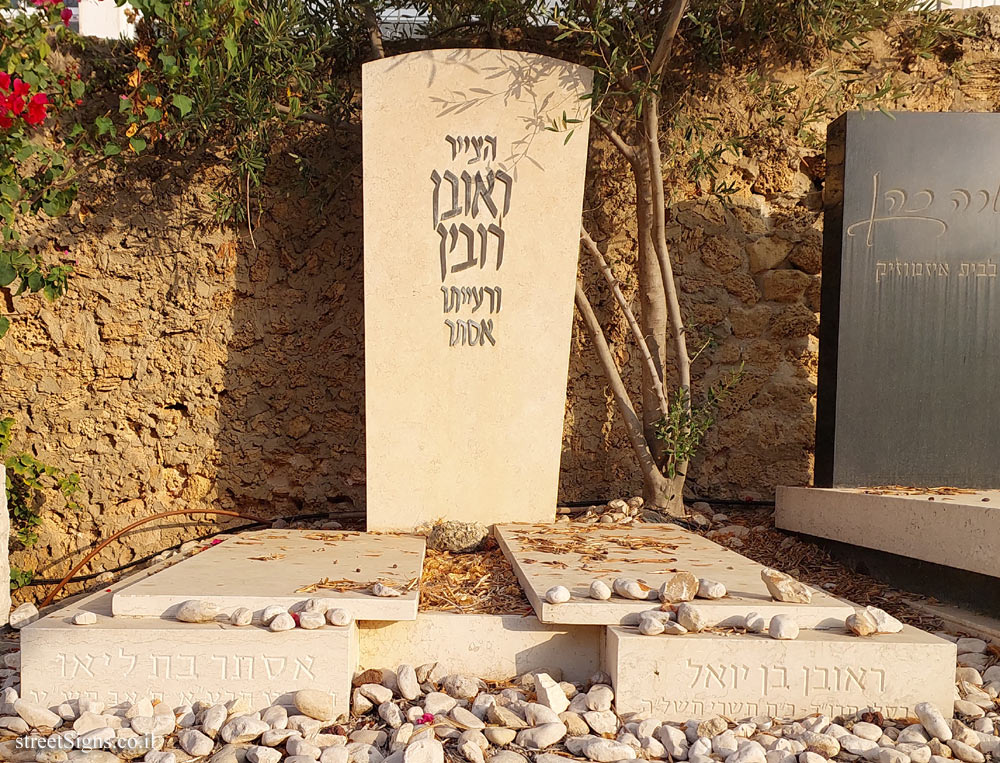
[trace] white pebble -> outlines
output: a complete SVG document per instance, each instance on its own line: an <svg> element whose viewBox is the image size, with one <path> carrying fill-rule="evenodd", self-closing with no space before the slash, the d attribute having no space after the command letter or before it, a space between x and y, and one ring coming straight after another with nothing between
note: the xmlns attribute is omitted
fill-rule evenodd
<svg viewBox="0 0 1000 763"><path fill-rule="evenodd" d="M557 585L546 591L545 598L548 603L557 604L568 602L572 596L569 591L565 586Z"/></svg>
<svg viewBox="0 0 1000 763"><path fill-rule="evenodd" d="M251 624L253 617L253 612L248 608L242 607L234 610L230 617L230 623L235 626L247 626Z"/></svg>
<svg viewBox="0 0 1000 763"><path fill-rule="evenodd" d="M797 638L801 629L793 616L782 614L773 616L768 627L768 633L772 638L780 640L793 640Z"/></svg>
<svg viewBox="0 0 1000 763"><path fill-rule="evenodd" d="M339 608L327 610L326 615L327 622L331 625L340 626L340 627L349 625L352 621L351 615L346 610Z"/></svg>
<svg viewBox="0 0 1000 763"><path fill-rule="evenodd" d="M88 611L77 612L72 619L72 624L82 626L97 624L97 618L96 613Z"/></svg>
<svg viewBox="0 0 1000 763"><path fill-rule="evenodd" d="M698 589L696 597L706 599L720 599L726 596L727 590L724 584L720 582L702 578L699 581Z"/></svg>
<svg viewBox="0 0 1000 763"><path fill-rule="evenodd" d="M589 593L590 598L597 600L607 600L611 598L612 592L610 587L603 580L595 580L590 584Z"/></svg>
<svg viewBox="0 0 1000 763"><path fill-rule="evenodd" d="M213 621L219 615L219 607L215 602L200 600L189 600L182 603L178 609L175 616L178 621L190 623L200 623Z"/></svg>
<svg viewBox="0 0 1000 763"><path fill-rule="evenodd" d="M272 632L281 632L293 630L295 627L295 622L291 615L286 611L279 614L271 620L268 626Z"/></svg>
<svg viewBox="0 0 1000 763"><path fill-rule="evenodd" d="M399 597L403 595L401 591L380 582L376 582L372 590L375 596L384 598Z"/></svg>
<svg viewBox="0 0 1000 763"><path fill-rule="evenodd" d="M751 633L764 633L767 629L767 621L763 616L755 612L747 613L744 623L744 628Z"/></svg>

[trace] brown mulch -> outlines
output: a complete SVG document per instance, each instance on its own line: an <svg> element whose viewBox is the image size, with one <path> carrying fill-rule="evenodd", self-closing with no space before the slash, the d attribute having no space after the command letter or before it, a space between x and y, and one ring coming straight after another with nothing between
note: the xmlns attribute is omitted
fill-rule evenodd
<svg viewBox="0 0 1000 763"><path fill-rule="evenodd" d="M528 615L533 611L509 563L499 548L494 545L481 553L457 554L427 549L420 584L420 610L425 611L441 611L468 614L511 614Z"/></svg>
<svg viewBox="0 0 1000 763"><path fill-rule="evenodd" d="M802 581L859 605L879 607L906 623L928 631L943 630L943 622L937 618L918 612L908 605L907 601L923 598L912 593L900 591L887 584L856 571L831 557L827 551L818 545L781 531L774 526L773 509L743 510L730 514L726 524L737 524L750 528L751 532L740 539L730 536L718 536L710 530L697 530L712 540L756 561L784 572Z"/></svg>

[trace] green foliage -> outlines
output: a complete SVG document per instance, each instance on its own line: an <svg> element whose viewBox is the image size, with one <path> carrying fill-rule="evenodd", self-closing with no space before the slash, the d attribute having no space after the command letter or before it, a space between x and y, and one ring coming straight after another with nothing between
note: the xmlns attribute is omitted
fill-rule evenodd
<svg viewBox="0 0 1000 763"><path fill-rule="evenodd" d="M841 49L846 46L857 46L861 37L869 32L887 29L906 14L921 13L924 31L915 42L926 49L942 42L942 35L951 35L955 29L954 18L950 13L938 11L934 0L784 0L701 0L691 3L687 17L689 27L686 33L690 45L700 60L712 63L721 61L736 64L747 54L759 55L766 46L787 57L809 59L820 51Z"/></svg>
<svg viewBox="0 0 1000 763"><path fill-rule="evenodd" d="M79 488L80 480L78 473L66 473L57 467L43 463L28 453L7 454L12 443L15 420L10 417L0 418L0 455L6 468L6 482L5 487L11 523L11 547L29 548L38 541L37 529L42 523L40 511L45 502L47 494L54 491L61 495L68 509L77 510L81 507L73 499ZM27 584L31 580L33 573L12 568L11 583L13 587Z"/></svg>
<svg viewBox="0 0 1000 763"><path fill-rule="evenodd" d="M708 431L715 422L715 417L718 407L732 391L742 378L743 371L742 367L727 376L720 385L711 387L707 390L705 400L702 404L697 405L690 401L690 391L684 388L677 389L670 399L668 414L658 423L656 430L657 439L664 443L667 457L663 470L670 479L677 476L679 468L692 459Z"/></svg>
<svg viewBox="0 0 1000 763"><path fill-rule="evenodd" d="M49 2L44 8L32 13L14 13L0 20L0 95L8 97L0 106L0 286L17 295L40 292L51 301L65 293L73 267L65 258L54 264L45 262L40 254L28 250L20 241L20 220L35 216L57 217L67 213L76 196L81 172L94 165L89 162L96 152L92 139L98 131L95 125L85 127L76 117L88 94L78 66L63 55L54 55L56 48L67 53L76 40L59 15L65 10L62 2ZM0 338L9 330L10 320L0 315ZM22 97L13 91L23 89Z"/></svg>
<svg viewBox="0 0 1000 763"><path fill-rule="evenodd" d="M138 153L154 142L162 149L176 149L218 140L230 146L235 185L227 191L233 197L243 183L260 186L271 145L290 124L300 121L305 113L323 118L342 107L345 93L335 84L333 67L342 57L350 58L352 45L316 23L320 4L294 0L193 0L181 4L159 0L137 0L131 3L141 14L135 48L135 67L127 76L119 110L124 117L127 137L146 124L157 125L151 141L129 146Z"/></svg>

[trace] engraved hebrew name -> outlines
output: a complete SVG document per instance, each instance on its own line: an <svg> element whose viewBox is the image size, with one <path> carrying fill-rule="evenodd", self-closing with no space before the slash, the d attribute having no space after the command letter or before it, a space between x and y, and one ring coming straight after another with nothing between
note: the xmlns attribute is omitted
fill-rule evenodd
<svg viewBox="0 0 1000 763"><path fill-rule="evenodd" d="M443 322L448 331L448 347L491 347L496 345L494 317L502 310L503 289L494 283L450 284L456 278L499 273L504 263L506 233L503 224L510 210L515 179L503 169L489 166L497 154L497 136L447 135L444 140L449 144L452 166L433 170L430 175L432 190L431 210L432 226L439 237L438 260L444 314L449 315Z"/></svg>

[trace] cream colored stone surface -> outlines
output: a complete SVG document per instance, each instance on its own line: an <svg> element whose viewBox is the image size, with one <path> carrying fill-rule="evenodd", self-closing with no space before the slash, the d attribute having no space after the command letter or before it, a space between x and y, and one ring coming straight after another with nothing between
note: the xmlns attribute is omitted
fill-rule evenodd
<svg viewBox="0 0 1000 763"><path fill-rule="evenodd" d="M8 552L10 521L7 504L5 466L0 462L0 627L7 624L11 607L11 602L9 586L5 584L10 575L10 562Z"/></svg>
<svg viewBox="0 0 1000 763"><path fill-rule="evenodd" d="M291 608L313 598L328 598L360 620L403 620L416 618L419 593L413 581L420 579L425 543L423 538L415 536L297 530L262 530L238 535L114 593L114 615L173 617L182 602L195 598L215 602L226 615L239 607L248 607L258 616L266 606L277 603ZM405 592L398 598L375 597L370 586L378 580ZM325 580L350 590L341 591L311 586Z"/></svg>
<svg viewBox="0 0 1000 763"><path fill-rule="evenodd" d="M762 565L671 523L607 529L601 526L573 523L554 526L536 525L507 525L495 527L496 536L542 623L632 624L639 612L659 606L659 601L638 601L615 596L604 602L588 598L590 582L600 578L610 586L616 577L639 579L655 589L673 571L685 571L726 584L728 594L724 599L695 601L711 624L729 626L740 624L747 613L755 610L767 619L776 614L792 614L803 628L842 627L846 617L854 612L852 605L815 588L811 604L792 604L773 601L760 577ZM566 586L572 595L570 601L559 605L546 602L543 594L556 584Z"/></svg>
<svg viewBox="0 0 1000 763"><path fill-rule="evenodd" d="M781 528L997 577L1000 571L1000 491L980 491L968 494L944 495L910 495L899 493L866 493L863 489L778 487L775 523Z"/></svg>
<svg viewBox="0 0 1000 763"><path fill-rule="evenodd" d="M48 707L81 695L114 704L144 697L158 698L173 706L200 700L222 702L245 696L256 709L275 702L289 703L294 690L313 687L332 692L339 711L348 711L351 679L358 659L357 626L273 633L259 626L235 627L224 623L190 624L156 618L111 617L111 594L101 591L45 617L21 630L21 695ZM72 626L72 616L81 611L95 612L98 620L94 626Z"/></svg>
<svg viewBox="0 0 1000 763"><path fill-rule="evenodd" d="M469 615L435 612L421 612L416 620L393 623L360 622L360 667L394 667L400 664L419 665L438 661L450 672L470 674L488 680L503 680L534 670L560 668L566 680L584 681L600 668L603 627L543 625L533 616L513 615Z"/></svg>
<svg viewBox="0 0 1000 763"><path fill-rule="evenodd" d="M366 424L368 529L404 529L439 518L495 522L552 520L556 501L588 139L587 102L580 99L591 90L591 73L584 67L533 54L501 50L455 49L417 52L372 62L363 66ZM548 130L563 114L581 121L567 142L568 129Z"/></svg>
<svg viewBox="0 0 1000 763"><path fill-rule="evenodd" d="M611 674L616 691L617 711L622 712L647 711L664 720L675 721L721 715L737 720L762 714L793 719L818 712L834 717L868 707L879 708L887 717L900 718L912 716L915 703L929 700L950 717L953 708L956 647L951 643L908 626L901 633L862 639L840 632L803 630L796 641L778 641L765 635L713 633L653 637L640 635L635 628L608 627L604 668Z"/></svg>

